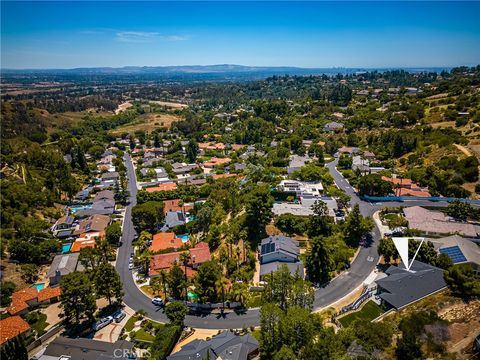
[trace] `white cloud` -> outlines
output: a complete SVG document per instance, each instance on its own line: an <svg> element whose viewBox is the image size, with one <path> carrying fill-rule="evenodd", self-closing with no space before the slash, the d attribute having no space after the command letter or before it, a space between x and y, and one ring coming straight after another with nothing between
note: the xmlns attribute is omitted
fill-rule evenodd
<svg viewBox="0 0 480 360"><path fill-rule="evenodd" d="M115 38L117 41L129 43L146 43L153 42L157 40L164 41L171 41L171 42L188 40L188 36L174 35L162 35L157 32L130 31L121 31L117 32Z"/></svg>

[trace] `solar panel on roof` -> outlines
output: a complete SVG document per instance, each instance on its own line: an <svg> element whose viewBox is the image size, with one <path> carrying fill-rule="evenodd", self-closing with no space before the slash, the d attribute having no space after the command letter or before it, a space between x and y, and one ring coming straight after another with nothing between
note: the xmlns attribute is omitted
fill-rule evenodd
<svg viewBox="0 0 480 360"><path fill-rule="evenodd" d="M439 249L440 253L448 255L451 259L452 259L453 263L458 263L467 261L466 257L464 255L458 246L453 246L451 247L441 248Z"/></svg>

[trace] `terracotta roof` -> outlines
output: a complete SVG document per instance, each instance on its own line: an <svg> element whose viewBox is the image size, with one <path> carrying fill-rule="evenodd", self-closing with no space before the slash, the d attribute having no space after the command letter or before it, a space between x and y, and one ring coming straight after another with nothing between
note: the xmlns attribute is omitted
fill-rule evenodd
<svg viewBox="0 0 480 360"><path fill-rule="evenodd" d="M221 158L213 157L208 161L204 162L204 167L213 167L223 165L228 163L232 161L231 160L230 158Z"/></svg>
<svg viewBox="0 0 480 360"><path fill-rule="evenodd" d="M61 294L61 289L60 287L56 287L52 288L53 287L48 287L43 289L38 292L38 301L41 302L54 298L59 297Z"/></svg>
<svg viewBox="0 0 480 360"><path fill-rule="evenodd" d="M231 147L234 151L237 151L245 147L247 145L239 144L232 144Z"/></svg>
<svg viewBox="0 0 480 360"><path fill-rule="evenodd" d="M412 189L404 188L400 188L395 190L396 196L414 196L425 197L429 197L432 195L427 191Z"/></svg>
<svg viewBox="0 0 480 360"><path fill-rule="evenodd" d="M18 291L13 293L11 299L12 299L11 304L7 309L7 312L12 315L14 315L28 308L29 306L26 302L36 299L38 294L37 290L34 286L26 289Z"/></svg>
<svg viewBox="0 0 480 360"><path fill-rule="evenodd" d="M225 144L221 143L209 142L207 143L198 143L199 148L202 149L217 150L221 150L225 149Z"/></svg>
<svg viewBox="0 0 480 360"><path fill-rule="evenodd" d="M191 259L191 263L200 264L211 260L211 256L208 244L204 242L200 242L193 248L189 249Z"/></svg>
<svg viewBox="0 0 480 360"><path fill-rule="evenodd" d="M161 232L154 235L152 240L152 244L149 248L154 252L171 248L177 249L181 247L183 244L182 240L176 236L176 234L172 232Z"/></svg>
<svg viewBox="0 0 480 360"><path fill-rule="evenodd" d="M235 177L238 175L236 174L216 174L211 177L215 180L221 179L224 178Z"/></svg>
<svg viewBox="0 0 480 360"><path fill-rule="evenodd" d="M171 211L175 212L180 211L185 211L185 212L190 210L194 208L193 204L189 203L184 203L182 206L180 205L182 200L180 199L175 199L171 200L167 200L163 201L164 205L164 212L166 213Z"/></svg>
<svg viewBox="0 0 480 360"><path fill-rule="evenodd" d="M412 185L412 181L411 179L407 179L391 178L384 176L382 176L382 180L392 183L393 185L410 186Z"/></svg>
<svg viewBox="0 0 480 360"><path fill-rule="evenodd" d="M322 140L318 141L318 143L317 144L321 146L323 146L327 143L324 141L320 141Z"/></svg>
<svg viewBox="0 0 480 360"><path fill-rule="evenodd" d="M82 249L88 247L95 247L96 241L95 239L86 239L82 240L77 240L74 242L73 243L70 249L70 252L78 252Z"/></svg>
<svg viewBox="0 0 480 360"><path fill-rule="evenodd" d="M150 193L152 192L163 191L168 191L177 189L177 184L175 183L171 182L169 183L159 184L158 186L145 188L144 190Z"/></svg>
<svg viewBox="0 0 480 360"><path fill-rule="evenodd" d="M19 316L11 316L0 321L0 344L2 344L29 330L30 328L29 324Z"/></svg>

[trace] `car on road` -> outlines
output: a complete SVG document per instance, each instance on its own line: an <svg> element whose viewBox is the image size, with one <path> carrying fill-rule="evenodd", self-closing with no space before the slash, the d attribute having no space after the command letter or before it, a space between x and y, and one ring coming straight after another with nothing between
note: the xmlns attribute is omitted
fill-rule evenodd
<svg viewBox="0 0 480 360"><path fill-rule="evenodd" d="M96 331L97 331L108 325L113 322L113 318L112 316L108 316L103 318L102 318L96 322L93 326L93 330Z"/></svg>
<svg viewBox="0 0 480 360"><path fill-rule="evenodd" d="M163 300L161 298L157 297L156 297L152 299L152 304L156 305L157 306L163 306L164 304Z"/></svg>
<svg viewBox="0 0 480 360"><path fill-rule="evenodd" d="M128 265L128 269L131 270L135 269L134 268L134 264L132 263L131 263Z"/></svg>
<svg viewBox="0 0 480 360"><path fill-rule="evenodd" d="M126 316L126 313L124 311L120 310L119 310L112 315L112 316L115 322L118 323L122 321Z"/></svg>

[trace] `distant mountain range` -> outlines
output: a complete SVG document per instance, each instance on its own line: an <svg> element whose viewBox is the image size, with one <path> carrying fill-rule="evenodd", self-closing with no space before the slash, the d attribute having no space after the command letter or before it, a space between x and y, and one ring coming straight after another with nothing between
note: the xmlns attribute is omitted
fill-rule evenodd
<svg viewBox="0 0 480 360"><path fill-rule="evenodd" d="M181 75L253 75L282 75L286 74L295 75L315 75L326 74L328 75L340 73L345 74L352 74L375 70L382 71L397 69L403 69L410 72L435 71L438 72L449 68L430 67L414 68L318 68L282 67L245 66L239 65L223 64L217 65L196 65L174 66L127 66L118 68L110 67L77 68L67 69L1 69L2 74L28 74L95 75L164 75L168 76Z"/></svg>

